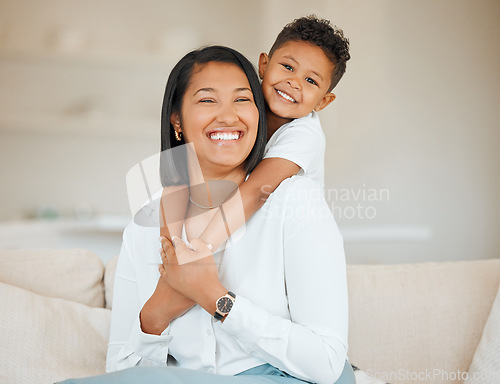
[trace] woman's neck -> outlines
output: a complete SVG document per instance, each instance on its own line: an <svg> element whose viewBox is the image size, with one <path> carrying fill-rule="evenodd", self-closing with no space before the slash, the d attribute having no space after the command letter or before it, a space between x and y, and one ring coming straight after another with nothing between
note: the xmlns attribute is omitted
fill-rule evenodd
<svg viewBox="0 0 500 384"><path fill-rule="evenodd" d="M231 169L226 172L218 167L219 168L217 173L207 170L205 170L201 167L189 167L190 191L191 199L196 203L203 206L212 206L221 204L225 198L241 184L246 179L246 172L244 169L244 165L243 165L235 169Z"/></svg>
<svg viewBox="0 0 500 384"><path fill-rule="evenodd" d="M266 108L267 130L267 141L270 141L269 140L276 130L277 130L284 124L289 122L293 120L294 119L288 118L284 118L277 115L271 111L267 105L266 104Z"/></svg>

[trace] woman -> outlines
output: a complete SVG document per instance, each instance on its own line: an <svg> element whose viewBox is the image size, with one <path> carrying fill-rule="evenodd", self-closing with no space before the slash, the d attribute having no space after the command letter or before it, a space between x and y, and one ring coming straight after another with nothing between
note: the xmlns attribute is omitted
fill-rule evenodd
<svg viewBox="0 0 500 384"><path fill-rule="evenodd" d="M302 177L294 177L283 181L260 210L247 222L245 235L230 247L213 255L205 244L196 239L211 219L216 207L207 203L206 188L190 188L190 203L183 233L184 241L190 241L190 249L181 239L175 238L173 246L165 237L158 255L158 229L140 227L133 223L126 228L116 276L107 370L119 372L84 380L94 383L126 382L171 383L300 383L305 381L326 384L355 382L350 365L346 362L347 344L347 297L345 263L341 236L325 201L314 182ZM176 159L176 169L186 169L175 177L193 185L199 176L198 165L205 180L223 180L239 185L262 157L266 137L264 102L257 76L248 60L235 51L224 47L207 47L187 54L176 66L170 75L165 94L162 117L162 151L187 142L197 156L197 165L189 155L185 164ZM177 259L194 255L206 256L193 258L195 262L179 265ZM172 174L169 164L162 163L162 176ZM158 367L125 369L137 366Z"/></svg>

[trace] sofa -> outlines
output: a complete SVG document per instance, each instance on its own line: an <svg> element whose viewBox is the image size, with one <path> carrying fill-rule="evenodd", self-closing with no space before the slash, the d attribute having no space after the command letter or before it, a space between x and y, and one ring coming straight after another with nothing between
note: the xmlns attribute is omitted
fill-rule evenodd
<svg viewBox="0 0 500 384"><path fill-rule="evenodd" d="M347 269L350 307L349 354L350 362L375 378L391 383L433 382L438 383L463 383L463 373L468 371L498 290L500 279L500 258L474 261L438 262L391 265L349 265ZM9 384L50 383L70 377L88 376L104 372L112 302L113 284L117 258L110 260L105 267L100 258L91 252L83 249L59 250L0 250L0 382Z"/></svg>

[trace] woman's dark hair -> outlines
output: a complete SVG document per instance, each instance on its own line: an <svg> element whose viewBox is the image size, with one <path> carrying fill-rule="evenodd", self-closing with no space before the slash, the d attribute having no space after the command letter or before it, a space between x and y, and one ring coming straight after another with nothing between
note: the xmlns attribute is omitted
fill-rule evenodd
<svg viewBox="0 0 500 384"><path fill-rule="evenodd" d="M329 92L337 85L345 72L346 68L346 62L350 59L349 46L349 40L344 36L343 31L335 26L332 26L329 20L317 18L314 14L296 19L291 23L287 24L279 34L270 50L269 55L271 57L275 51L289 41L305 41L320 47L333 65L334 67L331 77Z"/></svg>
<svg viewBox="0 0 500 384"><path fill-rule="evenodd" d="M249 174L262 159L267 137L267 126L265 114L265 103L259 79L253 66L249 60L240 53L230 48L222 46L208 46L190 52L183 57L175 66L171 72L167 82L162 106L161 131L160 177L163 187L175 184L189 184L185 151L186 146L173 151L174 148L185 144L184 139L179 141L175 139L174 129L170 122L172 113L181 113L182 100L191 79L195 66L213 62L233 63L243 70L247 78L253 94L255 104L259 113L259 120L256 141L245 163L245 169ZM175 157L171 154L176 152Z"/></svg>

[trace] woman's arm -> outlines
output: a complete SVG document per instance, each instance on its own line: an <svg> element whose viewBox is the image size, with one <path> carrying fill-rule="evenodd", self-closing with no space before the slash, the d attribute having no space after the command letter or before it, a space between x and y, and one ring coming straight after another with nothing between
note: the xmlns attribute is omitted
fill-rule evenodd
<svg viewBox="0 0 500 384"><path fill-rule="evenodd" d="M160 278L153 294L141 310L141 302L137 275L138 269L145 267L138 259L142 255L136 255L133 248L134 223L125 229L115 278L110 336L108 348L106 370L110 372L138 365L165 365L168 354L169 343L172 338L169 334L169 322L188 310L194 303L169 287L164 278Z"/></svg>
<svg viewBox="0 0 500 384"><path fill-rule="evenodd" d="M257 210L261 208L269 196L278 186L282 181L298 173L301 168L293 162L282 158L270 158L262 160L250 175L247 180L239 186L239 193L236 193L219 208L215 215L199 238L208 244L212 244L212 249L216 249L227 239L230 234L234 234ZM243 213L240 206L243 205ZM220 214L222 209L224 214Z"/></svg>
<svg viewBox="0 0 500 384"><path fill-rule="evenodd" d="M160 202L160 235L170 239L174 236L181 237L182 226L185 218L189 200L189 187L186 185L174 185L172 186L164 187L162 191L162 196Z"/></svg>
<svg viewBox="0 0 500 384"><path fill-rule="evenodd" d="M290 315L290 320L271 314L257 303L243 297L236 292L236 300L233 307L222 326L223 330L234 336L235 340L244 350L290 374L301 379L322 384L331 384L340 376L347 356L348 308L345 261L342 238L329 209L321 193L310 194L312 182L304 177L290 180L286 201L286 216L284 224L284 275Z"/></svg>
<svg viewBox="0 0 500 384"><path fill-rule="evenodd" d="M140 318L141 328L144 333L156 335L161 335L163 331L167 328L171 321L183 315L188 310L196 304L194 302L172 288L168 283L166 277L166 271L163 264L159 266L161 275L159 279L154 293L144 305L140 313Z"/></svg>

